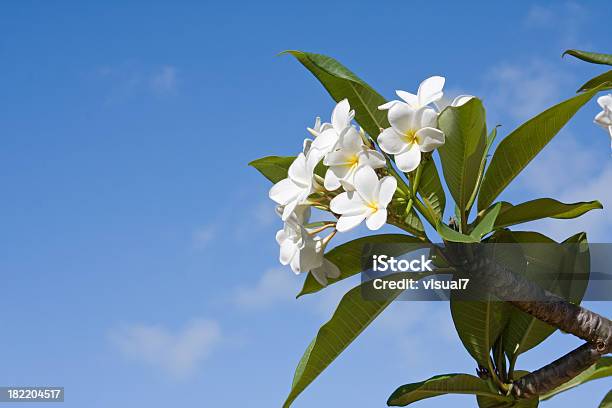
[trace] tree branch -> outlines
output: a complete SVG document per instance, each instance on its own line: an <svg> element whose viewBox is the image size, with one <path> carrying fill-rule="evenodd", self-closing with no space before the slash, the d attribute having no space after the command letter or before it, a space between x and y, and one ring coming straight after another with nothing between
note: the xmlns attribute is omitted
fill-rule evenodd
<svg viewBox="0 0 612 408"><path fill-rule="evenodd" d="M570 333L586 341L583 345L551 363L521 378L513 383L511 393L518 398L534 398L549 392L573 378L591 366L602 356L612 352L612 323L609 319L582 307L571 303L559 296L550 292L518 273L513 272L510 268L493 261L488 256L468 256L475 252L463 245L449 242L447 255L453 265L469 274L470 278L480 282L487 291L503 301L507 302L522 311L565 332Z"/></svg>
<svg viewBox="0 0 612 408"><path fill-rule="evenodd" d="M522 377L513 383L511 393L518 398L535 398L550 392L575 377L594 364L603 355L592 344L586 343L562 357L547 365L529 374Z"/></svg>

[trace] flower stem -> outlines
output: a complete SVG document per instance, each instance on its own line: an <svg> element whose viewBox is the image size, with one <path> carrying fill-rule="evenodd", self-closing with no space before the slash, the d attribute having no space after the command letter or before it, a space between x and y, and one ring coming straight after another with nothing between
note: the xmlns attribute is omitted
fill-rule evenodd
<svg viewBox="0 0 612 408"><path fill-rule="evenodd" d="M311 235L311 236L319 233L329 228L337 226L335 222L333 223L326 224L322 226L309 231L309 235Z"/></svg>

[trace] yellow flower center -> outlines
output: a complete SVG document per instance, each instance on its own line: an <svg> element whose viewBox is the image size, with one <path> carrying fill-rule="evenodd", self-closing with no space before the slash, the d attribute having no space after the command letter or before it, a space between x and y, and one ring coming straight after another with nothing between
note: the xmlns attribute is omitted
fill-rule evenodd
<svg viewBox="0 0 612 408"><path fill-rule="evenodd" d="M375 212L379 210L378 203L376 202L368 202L366 205Z"/></svg>
<svg viewBox="0 0 612 408"><path fill-rule="evenodd" d="M358 165L358 162L359 160L357 155L352 155L347 162L347 166L350 167L352 167Z"/></svg>
<svg viewBox="0 0 612 408"><path fill-rule="evenodd" d="M403 136L403 140L408 144L417 143L417 135L416 137L417 130L413 129L410 129L406 131Z"/></svg>

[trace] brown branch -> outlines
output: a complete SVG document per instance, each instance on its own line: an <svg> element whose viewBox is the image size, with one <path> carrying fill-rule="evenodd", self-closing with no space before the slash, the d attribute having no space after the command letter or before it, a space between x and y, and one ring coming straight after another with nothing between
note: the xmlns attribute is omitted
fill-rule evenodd
<svg viewBox="0 0 612 408"><path fill-rule="evenodd" d="M468 268L471 276L485 283L492 293L501 300L506 301L522 311L565 332L572 334L594 345L601 355L612 352L612 322L608 319L579 305L572 304L561 297L550 292L519 274L515 273L505 266L484 259L472 263Z"/></svg>
<svg viewBox="0 0 612 408"><path fill-rule="evenodd" d="M575 377L594 364L602 355L598 349L589 343L586 343L562 357L547 365L529 374L522 377L513 383L511 393L518 398L534 398L548 393Z"/></svg>
<svg viewBox="0 0 612 408"><path fill-rule="evenodd" d="M522 311L565 332L570 333L586 341L587 343L549 364L521 378L513 383L511 393L518 398L534 398L549 392L575 377L595 363L601 356L612 352L612 323L609 319L582 307L571 303L561 297L550 292L521 275L487 257L472 256L477 248L450 243L447 247L449 258L456 267L468 273L470 277L480 282L487 291L501 300L505 301Z"/></svg>

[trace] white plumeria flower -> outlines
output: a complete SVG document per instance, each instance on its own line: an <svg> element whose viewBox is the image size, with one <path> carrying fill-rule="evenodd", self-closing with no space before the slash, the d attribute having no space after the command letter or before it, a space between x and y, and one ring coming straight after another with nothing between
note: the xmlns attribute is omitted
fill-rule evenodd
<svg viewBox="0 0 612 408"><path fill-rule="evenodd" d="M440 100L443 96L443 89L445 82L445 78L440 76L433 76L426 79L420 84L416 95L402 90L396 90L396 94L403 100L401 101L394 100L379 106L379 110L387 110L396 105L397 104L405 104L415 110L425 107Z"/></svg>
<svg viewBox="0 0 612 408"><path fill-rule="evenodd" d="M311 128L307 128L307 131L315 138L319 136L324 131L328 129L332 128L331 123L322 123L320 117L316 117L315 121L315 125ZM308 153L312 145L313 139L304 139L303 146L303 153L306 154Z"/></svg>
<svg viewBox="0 0 612 408"><path fill-rule="evenodd" d="M283 229L278 231L276 235L276 240L280 247L279 262L284 265L290 265L294 273L298 274L305 271L308 271L321 265L321 261L317 253L317 242L312 238L295 213L291 213L285 222Z"/></svg>
<svg viewBox="0 0 612 408"><path fill-rule="evenodd" d="M299 225L303 225L309 222L311 214L311 207L308 205L298 205L294 210L290 217L291 222L295 223ZM278 205L275 209L278 216L282 218L282 215L284 211L284 206ZM286 223L290 221L285 221Z"/></svg>
<svg viewBox="0 0 612 408"><path fill-rule="evenodd" d="M354 176L358 167L363 166L368 166L374 169L385 167L386 163L384 156L380 152L371 149L366 146L363 141L364 134L357 131L354 127L350 127L342 136L338 144L338 150L329 153L324 160L324 164L329 167L325 175L324 186L328 191L333 191L337 189L341 186L347 191L354 191Z"/></svg>
<svg viewBox="0 0 612 408"><path fill-rule="evenodd" d="M597 124L601 126L608 131L608 132L612 140L612 94L610 94L603 96L599 97L597 101L603 111L597 114L594 120ZM612 141L611 142L611 150L612 148Z"/></svg>
<svg viewBox="0 0 612 408"><path fill-rule="evenodd" d="M317 236L312 238L309 232L303 225L308 219L310 215L310 207L306 206L298 206L295 211L291 214L285 223L283 229L278 231L275 238L280 246L280 251L279 260L282 265L290 265L293 272L297 274L310 271L318 282L325 286L327 283L327 278L336 278L340 276L340 271L336 265L324 258L324 252L326 245L326 241ZM282 214L283 208L277 206L277 213Z"/></svg>
<svg viewBox="0 0 612 408"><path fill-rule="evenodd" d="M385 177L380 180L378 179L374 170L368 166L358 167L354 178L354 182L356 190L352 192L344 192L332 199L330 205L330 209L335 213L341 215L337 223L336 227L339 232L347 231L355 227L365 220L367 227L371 230L376 230L382 227L386 223L387 217L387 206L392 199L397 187L397 183L396 179L390 176Z"/></svg>
<svg viewBox="0 0 612 408"><path fill-rule="evenodd" d="M419 166L422 152L430 152L445 143L445 134L440 130L435 128L438 114L431 108L422 108L415 110L404 104L396 104L388 110L388 117L391 127L383 130L378 137L378 142L382 150L395 156L395 161L399 169L405 172L411 172Z"/></svg>
<svg viewBox="0 0 612 408"><path fill-rule="evenodd" d="M275 184L269 191L269 197L278 204L284 206L282 218L285 222L298 205L305 204L308 198L319 187L314 179L314 170L322 157L321 153L316 150L312 150L306 155L300 153L288 169L288 177Z"/></svg>
<svg viewBox="0 0 612 408"><path fill-rule="evenodd" d="M326 286L328 282L328 278L335 279L339 277L341 273L339 269L335 264L324 257L324 250L326 246L324 240L317 236L315 237L316 247L316 253L321 262L320 266L310 269L310 271L313 276L322 286Z"/></svg>
<svg viewBox="0 0 612 408"><path fill-rule="evenodd" d="M351 127L351 122L354 118L355 112L350 109L350 105L347 99L344 99L335 106L332 112L331 123L321 123L318 117L314 128L308 128L308 130L315 138L312 142L304 141L304 152L307 153L312 149L320 150L324 156L335 149L341 136L347 129Z"/></svg>

